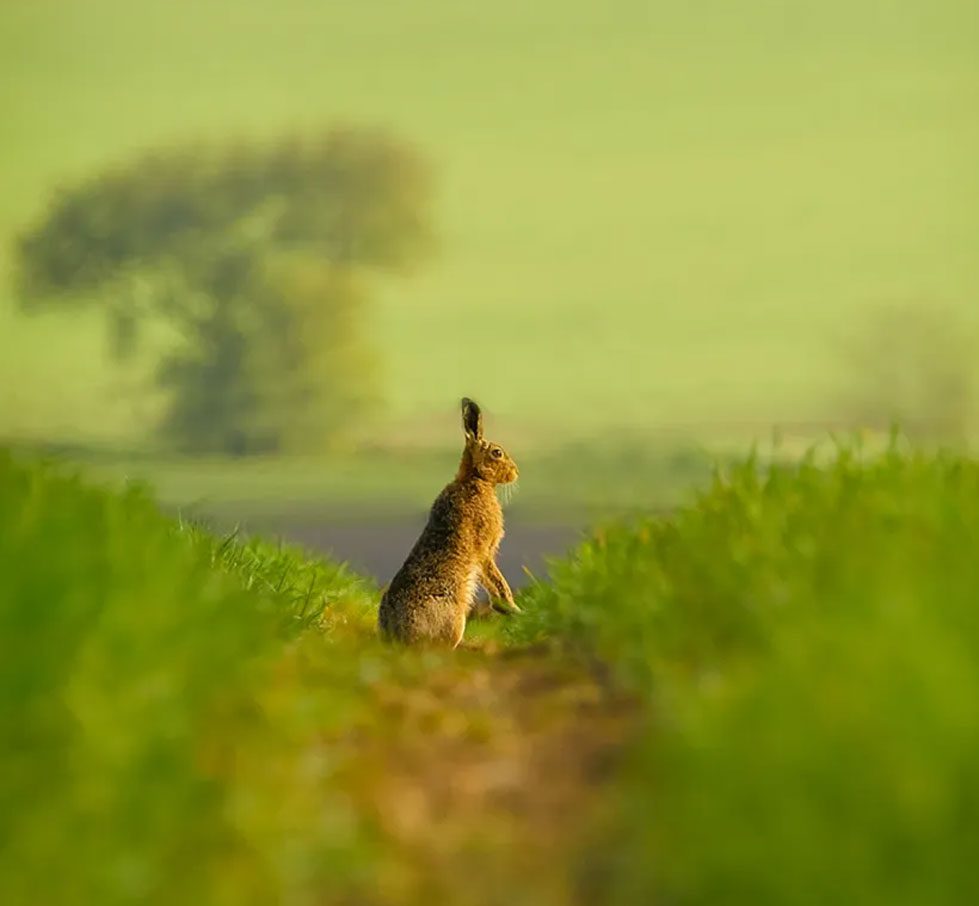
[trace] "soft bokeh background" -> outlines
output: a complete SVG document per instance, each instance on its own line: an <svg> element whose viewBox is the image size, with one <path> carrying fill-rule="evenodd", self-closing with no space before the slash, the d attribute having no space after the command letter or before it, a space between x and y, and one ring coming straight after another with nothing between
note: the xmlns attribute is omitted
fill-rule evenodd
<svg viewBox="0 0 979 906"><path fill-rule="evenodd" d="M305 513L419 512L447 475L459 441L456 402L465 393L484 403L490 431L525 464L519 506L542 519L588 507L669 504L674 489L701 475L700 456L780 433L788 445L858 426L885 429L894 417L924 433L961 438L972 431L975 303L979 281L977 185L979 62L975 9L955 0L853 3L499 2L488 7L445 0L336 2L45 0L4 3L0 12L4 190L0 195L0 437L17 442L65 445L115 473L150 477L168 502L288 521L301 504ZM124 362L112 357L105 315L98 305L21 305L14 240L42 224L59 192L133 164L153 150L272 143L294 135L316 135L338 126L381 130L425 160L432 183L425 215L436 242L407 272L366 274L357 340L370 346L373 405L352 421L341 449L289 449L290 457L179 459L159 431L160 392L147 381L160 347L150 342Z"/></svg>
<svg viewBox="0 0 979 906"><path fill-rule="evenodd" d="M979 18L974 0L722 2L359 0L0 0L0 904L197 906L685 904L947 906L979 902L979 609L979 462L966 450L976 434ZM381 645L376 628L378 595L413 543L432 497L452 474L461 441L458 398L482 402L488 431L520 462L521 486L509 505L501 568L518 591L519 617L475 620L452 652Z"/></svg>

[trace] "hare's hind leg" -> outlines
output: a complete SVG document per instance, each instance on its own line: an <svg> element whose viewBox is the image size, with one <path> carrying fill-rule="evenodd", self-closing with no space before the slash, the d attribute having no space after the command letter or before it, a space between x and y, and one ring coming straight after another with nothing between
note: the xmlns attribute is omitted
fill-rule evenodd
<svg viewBox="0 0 979 906"><path fill-rule="evenodd" d="M447 595L433 595L420 600L411 607L405 619L406 641L413 642L430 643L441 646L450 645L455 648L461 638L465 628L465 613L460 614L456 599Z"/></svg>

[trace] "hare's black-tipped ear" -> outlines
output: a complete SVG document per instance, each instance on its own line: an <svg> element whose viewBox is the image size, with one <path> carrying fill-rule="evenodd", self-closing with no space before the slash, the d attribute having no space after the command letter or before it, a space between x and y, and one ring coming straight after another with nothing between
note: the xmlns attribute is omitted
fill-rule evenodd
<svg viewBox="0 0 979 906"><path fill-rule="evenodd" d="M467 437L476 440L481 440L483 436L482 415L479 406L473 401L467 398L462 398L462 413L464 430Z"/></svg>

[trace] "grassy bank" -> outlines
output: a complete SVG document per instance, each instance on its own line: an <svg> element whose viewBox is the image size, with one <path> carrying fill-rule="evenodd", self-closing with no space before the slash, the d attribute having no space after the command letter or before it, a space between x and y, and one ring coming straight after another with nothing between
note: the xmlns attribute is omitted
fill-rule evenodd
<svg viewBox="0 0 979 906"><path fill-rule="evenodd" d="M647 703L647 727L624 784L605 877L614 902L739 903L962 903L979 897L972 865L979 837L979 618L975 599L979 581L979 464L964 459L899 453L865 459L846 451L832 464L761 467L752 461L721 476L695 503L667 519L642 520L601 530L524 598L526 617L512 628L520 643L548 641L559 649L601 660Z"/></svg>
<svg viewBox="0 0 979 906"><path fill-rule="evenodd" d="M311 733L329 733L356 705L359 662L337 656L340 637L371 637L372 590L334 564L306 561L290 551L212 537L164 518L143 492L109 493L45 468L0 458L0 642L3 667L0 766L0 899L9 903L171 903L180 898L201 903L267 903L323 872L349 877L364 846L357 824L329 823L330 799L315 772L303 771L300 754ZM315 731L304 712L316 709ZM311 814L313 789L321 800ZM327 644L335 656L320 657Z"/></svg>
<svg viewBox="0 0 979 906"><path fill-rule="evenodd" d="M842 452L832 462L735 466L675 514L609 524L521 596L521 618L472 625L466 649L451 653L391 650L375 640L376 590L342 567L277 546L210 534L163 516L144 492L103 490L47 467L0 458L0 901L12 903L389 904L766 903L952 904L974 900L979 803L979 629L974 593L979 584L979 464L960 458L895 449L878 456Z"/></svg>
<svg viewBox="0 0 979 906"><path fill-rule="evenodd" d="M579 823L566 821L597 795L594 761L623 734L618 713L601 707L606 692L575 667L500 653L494 623L472 626L467 649L453 654L393 650L375 640L376 590L341 566L274 545L211 534L164 516L139 489L119 493L4 455L0 465L0 902L59 904L281 904L454 902L461 903L565 902ZM551 867L528 873L549 852ZM583 754L579 760L564 757L569 747ZM607 729L583 736L581 726ZM546 776L550 793L536 796Z"/></svg>

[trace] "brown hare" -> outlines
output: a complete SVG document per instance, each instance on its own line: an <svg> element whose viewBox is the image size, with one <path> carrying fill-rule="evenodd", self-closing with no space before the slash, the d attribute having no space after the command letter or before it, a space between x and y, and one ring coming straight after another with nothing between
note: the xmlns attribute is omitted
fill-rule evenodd
<svg viewBox="0 0 979 906"><path fill-rule="evenodd" d="M500 446L484 439L480 409L471 399L461 400L465 445L456 478L436 498L423 532L381 599L378 622L380 634L386 639L406 643L434 642L457 646L462 639L478 582L487 589L494 609L506 614L518 612L510 587L494 561L504 534L502 509L495 493L495 485L512 483L519 476L516 464Z"/></svg>

